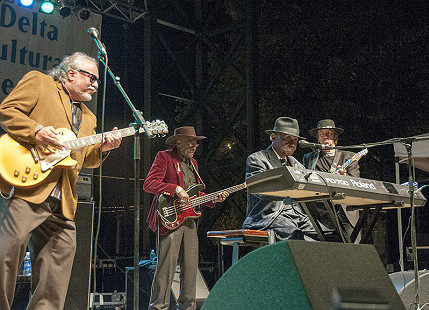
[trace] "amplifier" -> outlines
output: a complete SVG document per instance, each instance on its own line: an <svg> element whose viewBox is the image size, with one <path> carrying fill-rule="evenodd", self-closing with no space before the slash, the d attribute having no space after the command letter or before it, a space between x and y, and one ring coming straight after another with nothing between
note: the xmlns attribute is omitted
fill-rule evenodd
<svg viewBox="0 0 429 310"><path fill-rule="evenodd" d="M91 202L93 200L92 179L92 174L80 173L78 177L78 180L76 186L76 192L78 196L78 200L81 201Z"/></svg>

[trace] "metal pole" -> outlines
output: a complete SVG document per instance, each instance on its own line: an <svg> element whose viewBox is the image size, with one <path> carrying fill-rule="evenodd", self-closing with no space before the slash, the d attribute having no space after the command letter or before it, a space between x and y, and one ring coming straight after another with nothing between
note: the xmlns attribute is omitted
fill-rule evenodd
<svg viewBox="0 0 429 310"><path fill-rule="evenodd" d="M140 229L140 161L141 157L140 150L140 133L137 131L135 135L134 152L134 157L135 183L134 192L135 197L134 206L134 289L133 293L134 299L134 310L139 310L139 261Z"/></svg>
<svg viewBox="0 0 429 310"><path fill-rule="evenodd" d="M397 214L398 234L398 244L400 259L399 261L401 272L404 272L404 252L402 231L402 208L398 208L397 210ZM396 184L400 184L399 163L399 158L395 156L395 170Z"/></svg>

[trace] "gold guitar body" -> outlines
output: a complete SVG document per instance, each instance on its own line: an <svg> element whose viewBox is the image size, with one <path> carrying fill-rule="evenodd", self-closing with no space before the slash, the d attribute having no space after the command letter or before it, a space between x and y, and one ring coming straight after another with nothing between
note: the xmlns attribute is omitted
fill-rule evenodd
<svg viewBox="0 0 429 310"><path fill-rule="evenodd" d="M3 179L13 186L20 188L29 188L34 187L41 183L50 173L55 168L74 168L77 162L70 157L71 150L61 151L57 150L56 153L50 154L37 149L34 147L28 148L20 144L8 135L6 134L0 137L0 174ZM64 128L56 129L62 133L58 136L59 140L63 142L72 140L77 138L71 130Z"/></svg>

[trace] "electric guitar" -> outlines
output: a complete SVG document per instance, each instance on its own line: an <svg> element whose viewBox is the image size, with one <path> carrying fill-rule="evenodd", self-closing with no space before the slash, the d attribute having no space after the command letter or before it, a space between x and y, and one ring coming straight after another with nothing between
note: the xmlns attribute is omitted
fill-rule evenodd
<svg viewBox="0 0 429 310"><path fill-rule="evenodd" d="M178 199L164 195L160 195L158 198L158 203L157 212L164 227L170 230L174 230L180 226L186 218L197 218L201 216L201 212L196 210L195 208L200 205L213 200L216 199L221 192L233 193L247 187L246 182L209 194L198 197L198 193L204 189L204 184L199 184L195 185L188 189L187 192L190 198L189 203L185 205L178 202Z"/></svg>
<svg viewBox="0 0 429 310"><path fill-rule="evenodd" d="M349 166L352 162L360 160L362 157L368 153L368 149L366 148L361 151L357 153L354 155L341 166L342 169L344 169ZM334 171L329 171L330 173L337 174L339 169L335 169Z"/></svg>
<svg viewBox="0 0 429 310"><path fill-rule="evenodd" d="M16 141L7 134L0 137L0 174L3 179L11 185L18 188L29 188L34 187L41 183L50 173L55 168L74 168L77 162L71 158L70 154L84 147L102 142L102 135L100 134L79 138L70 130L66 128L60 128L59 131L58 139L66 145L65 150L58 150L54 153L50 153L34 146L23 146ZM164 136L168 132L168 128L164 121L158 121L146 122L146 127L149 131L151 136ZM122 129L108 132L104 134L114 134L123 137L134 135L136 131L135 127L130 127ZM140 127L139 132L145 131Z"/></svg>

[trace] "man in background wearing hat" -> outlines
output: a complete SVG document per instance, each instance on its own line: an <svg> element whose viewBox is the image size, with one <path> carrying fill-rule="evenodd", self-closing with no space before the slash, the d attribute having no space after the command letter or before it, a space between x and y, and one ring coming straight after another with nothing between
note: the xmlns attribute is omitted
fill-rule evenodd
<svg viewBox="0 0 429 310"><path fill-rule="evenodd" d="M197 229L197 220L188 217L175 230L169 230L163 226L157 213L158 201L158 196L170 197L185 205L189 203L190 197L185 190L197 184L204 184L198 172L198 165L193 156L198 146L198 141L206 137L196 135L194 127L187 126L178 128L174 131L174 135L167 138L166 143L171 149L158 152L151 168L144 182L144 190L149 193L155 194L147 220L150 229L158 236L157 243L157 266L152 285L149 309L165 309L169 308L171 287L175 272L178 257L181 268L180 283L180 295L177 300L179 309L196 309L196 281L199 255ZM224 201L229 194L222 191L217 198L208 202L206 206L213 207L216 202Z"/></svg>
<svg viewBox="0 0 429 310"><path fill-rule="evenodd" d="M315 230L309 219L302 211L298 204L294 203L293 200L274 201L260 198L250 194L249 189L247 192L247 216L242 227L248 229L263 230L274 233L276 240L293 239L315 240L317 237ZM287 117L281 117L276 120L273 130L266 130L266 133L270 136L271 144L266 150L256 152L248 156L246 164L246 179L251 176L265 171L284 166L291 166L300 168L304 168L301 163L292 156L296 149L299 136L299 126L297 120Z"/></svg>
<svg viewBox="0 0 429 310"><path fill-rule="evenodd" d="M315 150L303 156L303 164L308 169L325 172L333 171L337 171L337 173L354 177L360 177L359 165L357 161L353 161L344 170L340 167L356 154L352 152L335 149L323 149L321 150ZM311 129L309 133L312 137L316 137L320 144L333 147L337 145L338 141L338 137L342 134L344 130L335 126L335 122L330 119L319 120L316 128ZM315 203L313 208L309 203L309 208L314 218L319 220L323 224L332 230L336 227L333 223L325 207L322 203ZM336 205L337 213L342 224L350 235L353 228L349 223L356 224L359 215L358 211L346 211L346 215L340 205Z"/></svg>
<svg viewBox="0 0 429 310"><path fill-rule="evenodd" d="M349 175L355 177L360 177L359 166L356 160L354 161L344 169L340 167L347 161L355 155L355 153L347 151L343 151L334 149L323 149L321 150L314 150L313 152L305 154L303 158L303 163L306 168L313 170L321 171L325 172L338 170L337 173L344 175ZM330 119L319 120L316 128L311 129L309 132L312 137L316 137L320 144L333 147L337 145L338 141L338 137L342 134L344 130L335 126L335 122Z"/></svg>

